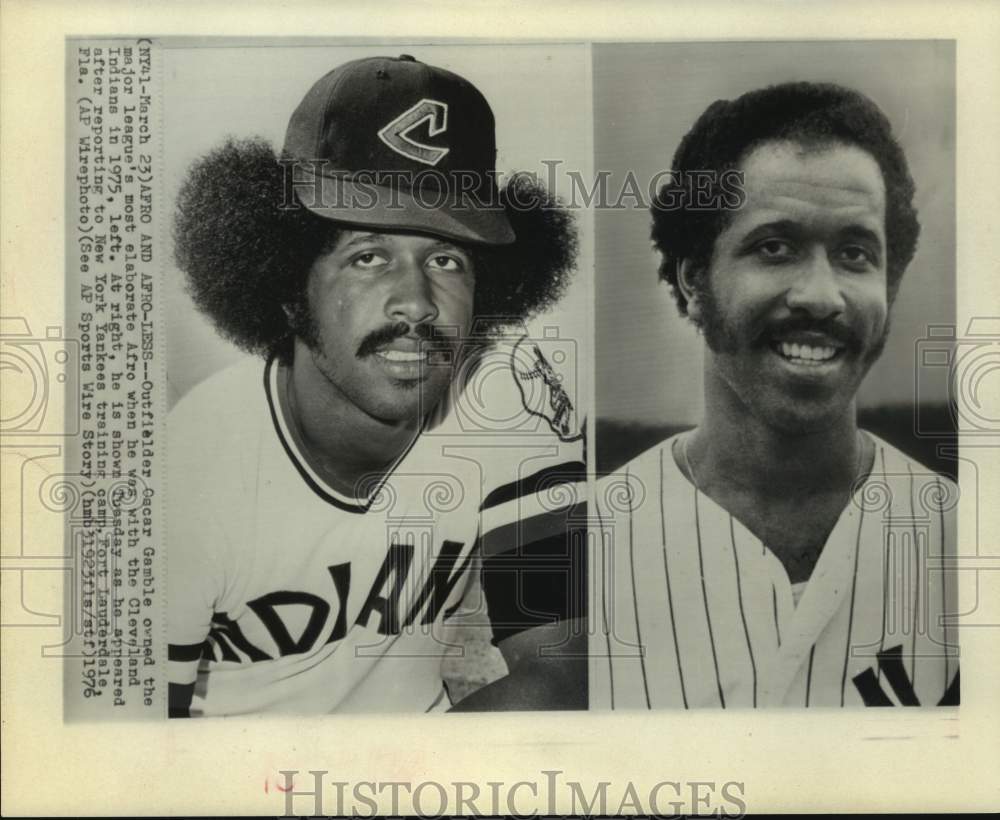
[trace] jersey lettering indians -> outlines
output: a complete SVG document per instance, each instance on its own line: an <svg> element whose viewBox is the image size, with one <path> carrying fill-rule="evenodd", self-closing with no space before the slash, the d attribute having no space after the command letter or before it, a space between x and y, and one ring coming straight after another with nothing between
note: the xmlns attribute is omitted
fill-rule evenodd
<svg viewBox="0 0 1000 820"><path fill-rule="evenodd" d="M779 559L733 516L698 490L681 474L673 455L674 436L599 482L595 501L600 519L602 558L593 560L591 572L597 576L596 628L591 637L590 693L592 709L739 708L782 706L825 706L951 705L958 703L958 658L954 623L957 615L955 570L946 571L946 556L955 554L957 486L909 459L873 435L877 450L872 472L842 512L797 603L787 574Z"/></svg>
<svg viewBox="0 0 1000 820"><path fill-rule="evenodd" d="M421 711L448 707L439 667L450 644L444 622L474 587L469 569L478 551L486 564L514 554L520 557L566 549L566 523L582 492L581 441L564 441L531 412L516 381L521 350L507 345L495 348L464 375L384 481L359 499L340 495L311 470L296 448L277 397L278 363L248 359L198 385L171 413L168 498L169 636L170 680L173 687L193 687L190 714L207 715L268 711ZM495 639L533 624L531 612L520 624L507 613L507 622L494 624ZM487 586L491 617L495 608Z"/></svg>

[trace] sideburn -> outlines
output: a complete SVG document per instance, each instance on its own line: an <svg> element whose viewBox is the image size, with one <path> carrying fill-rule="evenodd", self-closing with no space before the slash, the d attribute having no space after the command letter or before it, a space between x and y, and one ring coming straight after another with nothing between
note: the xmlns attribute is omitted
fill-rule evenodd
<svg viewBox="0 0 1000 820"><path fill-rule="evenodd" d="M290 336L300 337L308 347L314 349L320 345L320 333L318 323L309 307L306 295L302 294L295 302L287 303L283 306L287 319Z"/></svg>

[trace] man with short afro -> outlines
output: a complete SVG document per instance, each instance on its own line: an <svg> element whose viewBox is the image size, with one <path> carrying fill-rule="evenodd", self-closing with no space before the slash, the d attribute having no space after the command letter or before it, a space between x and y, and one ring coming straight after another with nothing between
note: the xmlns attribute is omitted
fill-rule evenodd
<svg viewBox="0 0 1000 820"><path fill-rule="evenodd" d="M853 89L822 83L791 82L711 103L680 143L668 182L652 204L652 239L661 256L660 277L670 285L679 310L704 336L704 413L698 426L662 441L599 482L596 497L605 540L614 543L614 575L601 583L607 603L603 621L617 627L596 636L602 664L592 671L591 708L631 709L955 705L959 698L955 575L945 565L955 548L955 486L858 425L855 400L859 386L885 345L891 309L904 271L914 255L919 226L913 204L914 182L888 119L873 101ZM917 521L928 522L918 538Z"/></svg>

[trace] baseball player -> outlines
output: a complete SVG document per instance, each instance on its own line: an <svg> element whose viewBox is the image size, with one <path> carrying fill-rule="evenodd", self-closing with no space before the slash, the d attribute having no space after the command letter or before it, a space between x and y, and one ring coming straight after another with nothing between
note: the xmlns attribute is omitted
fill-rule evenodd
<svg viewBox="0 0 1000 820"><path fill-rule="evenodd" d="M766 88L710 105L683 140L674 158L674 176L653 205L653 238L680 312L694 322L705 339L704 417L696 428L667 439L600 481L596 500L602 535L590 682L592 708L617 709L951 705L958 703L955 580L946 558L955 552L957 487L857 425L854 395L884 345L891 307L919 234L908 165L884 115L870 100L853 90L826 84L795 83ZM715 172L715 189L704 190L705 171ZM742 174L736 202L733 198L732 172Z"/></svg>
<svg viewBox="0 0 1000 820"><path fill-rule="evenodd" d="M226 715L252 712L431 711L451 706L439 669L444 653L456 650L443 623L457 611L479 605L478 564L497 642L510 674L463 701L463 708L577 708L586 706L585 662L560 660L552 646L580 639L582 570L571 535L581 510L581 434L566 384L547 361L557 341L498 336L498 328L552 304L575 264L575 238L569 217L542 188L521 176L497 189L493 113L480 92L462 77L406 56L350 61L320 78L293 112L280 156L263 141L230 142L195 164L178 200L176 255L195 301L226 337L254 356L206 380L182 399L169 416L169 648L171 716Z"/></svg>

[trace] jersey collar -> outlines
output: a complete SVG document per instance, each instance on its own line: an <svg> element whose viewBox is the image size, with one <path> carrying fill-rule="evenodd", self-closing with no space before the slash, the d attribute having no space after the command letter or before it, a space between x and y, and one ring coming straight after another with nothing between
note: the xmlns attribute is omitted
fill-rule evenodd
<svg viewBox="0 0 1000 820"><path fill-rule="evenodd" d="M338 491L327 482L310 465L297 445L291 432L290 420L286 416L279 400L279 363L276 356L272 355L268 358L264 371L264 389L273 425L278 438L289 459L310 489L324 501L344 511L359 514L367 512L371 507L389 478L407 456L420 436L419 432L377 483L372 486L368 495L362 498L346 495Z"/></svg>

